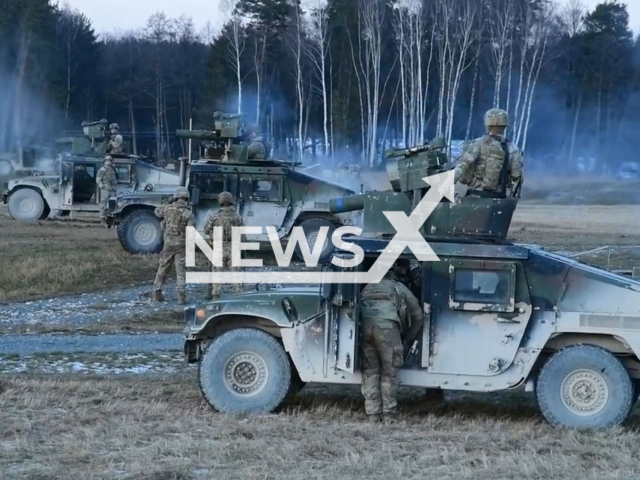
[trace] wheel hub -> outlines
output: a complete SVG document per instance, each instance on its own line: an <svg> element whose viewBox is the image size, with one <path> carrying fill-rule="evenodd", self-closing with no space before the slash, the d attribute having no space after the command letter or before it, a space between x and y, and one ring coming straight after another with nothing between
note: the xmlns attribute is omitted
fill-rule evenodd
<svg viewBox="0 0 640 480"><path fill-rule="evenodd" d="M142 245L150 245L155 241L157 233L154 225L148 222L144 222L137 225L134 229L134 237L137 242Z"/></svg>
<svg viewBox="0 0 640 480"><path fill-rule="evenodd" d="M25 213L31 213L35 210L36 206L32 199L26 198L20 202L20 210Z"/></svg>
<svg viewBox="0 0 640 480"><path fill-rule="evenodd" d="M228 388L235 393L242 396L249 396L257 394L264 389L268 379L268 369L266 363L262 357L254 353L244 352L235 355L228 360L225 367L225 382Z"/></svg>
<svg viewBox="0 0 640 480"><path fill-rule="evenodd" d="M313 251L316 244L319 233L319 231L314 231L308 235L307 239L309 246L310 250ZM329 242L329 238L327 234L327 237L326 237L321 251L325 251L328 246Z"/></svg>
<svg viewBox="0 0 640 480"><path fill-rule="evenodd" d="M605 380L598 372L590 370L583 369L572 372L564 380L561 386L562 400L566 408L576 415L587 416L595 415L603 409L608 401L609 393L609 389Z"/></svg>

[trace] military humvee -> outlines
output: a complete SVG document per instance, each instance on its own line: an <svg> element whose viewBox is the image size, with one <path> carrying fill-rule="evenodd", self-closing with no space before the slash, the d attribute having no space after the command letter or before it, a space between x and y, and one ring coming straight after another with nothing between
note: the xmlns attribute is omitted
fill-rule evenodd
<svg viewBox="0 0 640 480"><path fill-rule="evenodd" d="M517 199L462 198L454 203L442 201L421 229L440 261L420 263L416 294L423 307L422 329L416 341L405 347L406 359L399 376L401 384L408 387L486 392L523 388L536 394L542 414L552 425L583 429L614 427L625 421L638 397L640 376L640 283L532 246L512 244L505 240ZM185 351L188 362L198 362L201 391L213 408L223 412L252 413L272 411L284 402L288 393L306 383L360 384L359 328L360 296L363 285L326 283L315 285L246 292L185 309L186 330ZM364 224L377 228L374 235L344 239L363 248L364 260L359 266L345 271L367 271L389 244L385 226L377 211L395 197L398 205L424 194L410 178L420 173L414 157L410 156L390 166L390 174L395 172L399 191L377 193L351 200L366 210ZM346 258L354 254L338 251L334 256ZM411 252L405 249L400 258L412 258ZM342 271L334 265L325 266L328 271ZM346 206L338 201L334 208Z"/></svg>
<svg viewBox="0 0 640 480"><path fill-rule="evenodd" d="M43 174L33 174L9 181L7 190L3 195L3 203L8 204L9 212L14 219L22 221L32 221L46 219L52 212L56 215L65 216L72 212L100 212L100 192L96 185L96 174L101 167L106 152L105 129L108 121L102 120L98 122L83 122L84 137L74 137L58 139L56 149L59 153L58 172ZM113 167L117 174L117 194L123 194L141 188L151 189L155 184L179 185L179 174L159 168L142 161L137 156L113 155Z"/></svg>
<svg viewBox="0 0 640 480"><path fill-rule="evenodd" d="M319 229L325 226L329 228L328 238L338 225L353 224L357 215L329 212L329 202L332 198L353 195L353 190L318 178L298 170L296 163L261 159L252 160L248 158L248 146L243 119L241 115L229 115L218 112L214 115L214 131L194 131L178 130L177 137L198 141L200 145L200 157L181 169L182 183L189 189L198 230L202 231L210 213L218 208L217 198L222 191L229 191L237 200L237 208L247 226L276 226L280 239L286 239L294 226L303 226L309 245L314 245ZM175 187L160 187L117 197L110 204L108 224L118 228L118 235L123 248L131 253L153 253L161 250L163 241L160 221L154 215L154 208L171 199ZM327 240L320 261L325 261L330 256L333 245ZM260 235L246 235L248 241L268 241L266 232Z"/></svg>

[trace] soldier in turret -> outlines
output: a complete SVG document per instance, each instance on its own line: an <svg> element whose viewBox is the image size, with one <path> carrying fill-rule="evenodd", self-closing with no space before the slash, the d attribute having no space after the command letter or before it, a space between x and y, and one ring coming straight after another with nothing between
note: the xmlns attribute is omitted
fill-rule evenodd
<svg viewBox="0 0 640 480"><path fill-rule="evenodd" d="M248 149L248 160L267 160L267 148L262 136L260 128L257 124L248 129L250 142Z"/></svg>
<svg viewBox="0 0 640 480"><path fill-rule="evenodd" d="M506 138L506 131L509 125L508 113L500 109L491 109L485 115L485 125L487 129L487 134L475 140L467 147L455 169L455 180L469 186L468 196L473 196L491 198L506 198L507 190L511 189L512 195L519 190L523 177L523 156L520 150Z"/></svg>
<svg viewBox="0 0 640 480"><path fill-rule="evenodd" d="M234 199L232 194L228 192L223 192L218 196L219 210L211 214L207 220L204 230L205 235L213 241L214 231L214 227L221 227L222 231L223 250L222 259L223 264L220 269L211 264L212 272L221 271L238 271L238 268L232 266L232 251L231 247L232 235L232 228L244 226L243 218L236 211L234 207ZM219 297L221 293L222 285L218 283L212 285L211 291L207 296L208 300ZM242 290L241 284L233 284L234 293L240 293Z"/></svg>
<svg viewBox="0 0 640 480"><path fill-rule="evenodd" d="M106 156L103 161L103 166L98 171L96 175L96 183L99 190L100 198L100 205L101 219L105 221L108 211L108 204L109 198L116 195L117 179L117 175L112 163L112 156Z"/></svg>
<svg viewBox="0 0 640 480"><path fill-rule="evenodd" d="M124 154L123 147L123 138L119 131L119 126L116 122L109 125L111 136L107 146L107 152L114 155L120 155Z"/></svg>
<svg viewBox="0 0 640 480"><path fill-rule="evenodd" d="M189 191L184 187L180 187L174 193L172 203L155 209L155 215L162 220L162 225L164 233L164 244L160 259L159 266L154 283L153 301L158 303L165 300L162 289L173 263L175 268L177 279L176 287L179 304L183 306L186 302L185 279L185 254L186 230L188 226L195 226L195 219L189 206Z"/></svg>
<svg viewBox="0 0 640 480"><path fill-rule="evenodd" d="M379 422L382 415L392 417L397 411L397 370L404 365L404 350L402 334L411 331L413 326L421 326L423 318L419 302L407 287L398 280L395 271L389 271L383 280L376 284L369 284L363 289L361 297L361 317L363 334L362 351L362 393L365 398L365 411L372 422Z"/></svg>

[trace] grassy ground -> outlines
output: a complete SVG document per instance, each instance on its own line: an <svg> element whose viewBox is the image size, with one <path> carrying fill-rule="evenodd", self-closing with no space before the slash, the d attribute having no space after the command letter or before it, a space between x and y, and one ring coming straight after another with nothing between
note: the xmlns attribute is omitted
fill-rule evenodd
<svg viewBox="0 0 640 480"><path fill-rule="evenodd" d="M637 458L640 418L635 414L629 428L588 434L552 429L539 418L531 397L523 394L479 395L453 394L444 405L424 404L414 397L403 397L399 421L388 425L372 425L363 420L362 402L356 389L312 389L292 400L282 413L254 418L235 418L213 413L202 399L193 378L163 377L82 380L68 377L22 378L9 379L0 398L0 478L42 479L46 478L145 479L271 478L275 479L352 478L383 479L395 478L482 479L631 479L640 476Z"/></svg>
<svg viewBox="0 0 640 480"><path fill-rule="evenodd" d="M157 258L153 256L131 256L120 247L115 231L95 223L60 221L47 221L29 224L13 221L2 209L0 216L0 301L24 300L80 292L93 291L120 285L127 285L152 280L157 266Z"/></svg>

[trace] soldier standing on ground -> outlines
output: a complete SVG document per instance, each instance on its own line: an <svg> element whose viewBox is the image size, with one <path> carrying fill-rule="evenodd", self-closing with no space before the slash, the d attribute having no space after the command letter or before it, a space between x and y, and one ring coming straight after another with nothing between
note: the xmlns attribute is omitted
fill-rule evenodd
<svg viewBox="0 0 640 480"><path fill-rule="evenodd" d="M266 160L267 156L267 149L260 130L260 126L255 125L249 128L249 135L250 143L248 149L248 160Z"/></svg>
<svg viewBox="0 0 640 480"><path fill-rule="evenodd" d="M362 310L361 317L363 333L362 352L363 367L362 376L362 393L365 399L365 411L372 422L380 421L381 415L393 416L397 409L397 371L404 363L404 349L401 334L409 330L413 330L412 326L421 325L423 317L419 302L406 286L399 282L394 272L389 272L379 284L369 284L362 290L361 301Z"/></svg>
<svg viewBox="0 0 640 480"><path fill-rule="evenodd" d="M239 271L239 269L232 266L232 251L231 247L232 235L232 228L244 226L244 222L233 206L234 202L233 194L227 192L223 192L218 195L218 200L220 208L217 212L211 214L207 220L204 231L207 238L213 240L214 232L214 227L222 227L222 233L223 248L222 257L222 267L218 268L211 264L211 272L221 271ZM218 283L214 283L211 290L207 295L207 300L219 297L222 289L222 285ZM241 284L234 284L233 286L235 293L240 293L242 290Z"/></svg>
<svg viewBox="0 0 640 480"><path fill-rule="evenodd" d="M119 131L119 126L117 123L113 123L109 126L111 134L111 137L108 143L107 148L108 153L115 155L120 155L124 154L123 147L123 138Z"/></svg>
<svg viewBox="0 0 640 480"><path fill-rule="evenodd" d="M189 191L184 187L179 187L173 195L173 202L169 204L155 209L155 215L162 220L164 235L164 244L160 259L159 266L154 283L153 302L165 301L162 289L173 263L176 272L178 303L183 306L186 302L185 281L185 256L186 230L188 226L195 226L195 219L189 206Z"/></svg>
<svg viewBox="0 0 640 480"><path fill-rule="evenodd" d="M106 156L103 162L103 166L98 171L96 175L96 183L98 187L100 196L100 208L101 218L104 222L106 218L108 210L108 204L109 198L116 195L117 191L117 175L112 163L112 156Z"/></svg>
<svg viewBox="0 0 640 480"><path fill-rule="evenodd" d="M523 156L519 149L507 139L506 132L509 122L508 113L500 109L491 109L485 115L486 135L475 140L467 147L455 169L455 179L470 187L467 195L472 196L491 198L506 198L507 189L511 187L511 195L517 194L523 177Z"/></svg>

